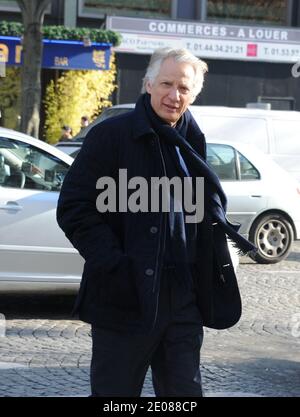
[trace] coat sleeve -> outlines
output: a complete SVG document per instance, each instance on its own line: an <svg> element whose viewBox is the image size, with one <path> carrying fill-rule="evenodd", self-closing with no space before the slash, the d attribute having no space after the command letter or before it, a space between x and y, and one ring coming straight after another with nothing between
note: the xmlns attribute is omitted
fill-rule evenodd
<svg viewBox="0 0 300 417"><path fill-rule="evenodd" d="M110 123L102 123L96 126L89 132L79 153L70 168L64 180L58 201L57 212L57 221L60 227L65 233L66 236L84 259L93 263L107 271L111 271L125 256L121 249L119 240L105 220L105 215L99 212L96 207L96 201L99 192L96 188L96 183L99 178L105 176L113 177L117 166L118 153L117 148L118 140Z"/></svg>

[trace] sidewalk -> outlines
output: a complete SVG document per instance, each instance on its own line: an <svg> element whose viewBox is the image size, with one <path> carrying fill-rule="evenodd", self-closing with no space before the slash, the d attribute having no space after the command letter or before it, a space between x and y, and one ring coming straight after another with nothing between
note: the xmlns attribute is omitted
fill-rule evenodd
<svg viewBox="0 0 300 417"><path fill-rule="evenodd" d="M220 331L205 329L204 343L201 352L202 375L204 394L208 397L242 397L246 396L279 397L300 397L300 339L299 324L294 320L300 317L300 304L299 299L300 289L299 252L287 260L277 265L257 265L250 262L240 264L238 276L243 303L243 314L239 323L230 329ZM23 397L61 396L72 397L85 397L89 395L89 372L91 348L90 327L83 322L65 319L67 313L60 313L56 305L52 306L54 314L33 312L33 303L28 302L28 313L17 317L6 315L6 329L5 336L0 338L0 396ZM147 373L142 396L154 397L150 372ZM5 300L10 305L15 306L14 300Z"/></svg>

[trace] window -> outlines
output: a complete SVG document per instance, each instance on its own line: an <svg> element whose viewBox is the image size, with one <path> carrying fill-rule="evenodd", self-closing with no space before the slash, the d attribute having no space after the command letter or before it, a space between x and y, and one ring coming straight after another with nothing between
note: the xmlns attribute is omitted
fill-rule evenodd
<svg viewBox="0 0 300 417"><path fill-rule="evenodd" d="M231 181L238 180L256 180L260 179L260 175L258 171L250 161L244 156L229 145L215 144L207 143L207 162L218 176L220 180L227 180Z"/></svg>
<svg viewBox="0 0 300 417"><path fill-rule="evenodd" d="M300 154L300 120L285 120L285 121L277 119L273 119L274 136L275 154L292 155L296 156Z"/></svg>
<svg viewBox="0 0 300 417"><path fill-rule="evenodd" d="M238 152L237 152L239 160L240 170L240 176L241 180L256 180L260 179L260 175L256 168L251 164L247 158Z"/></svg>
<svg viewBox="0 0 300 417"><path fill-rule="evenodd" d="M172 4L171 0L150 0L146 1L134 0L79 0L79 16L95 18L103 17L107 15L135 16L150 17L154 18L159 17L171 17Z"/></svg>
<svg viewBox="0 0 300 417"><path fill-rule="evenodd" d="M53 191L59 191L66 173L69 167L56 157L40 149L28 144L7 138L0 137L0 186L14 188Z"/></svg>
<svg viewBox="0 0 300 417"><path fill-rule="evenodd" d="M212 144L208 143L207 146L207 161L208 163L218 176L220 180L236 180L238 179L236 166L235 151L232 147L228 145Z"/></svg>
<svg viewBox="0 0 300 417"><path fill-rule="evenodd" d="M207 18L217 20L237 21L267 23L274 25L286 25L288 17L288 0L207 0Z"/></svg>
<svg viewBox="0 0 300 417"><path fill-rule="evenodd" d="M7 0L0 0L0 10L5 11L21 12L20 11L20 9L17 3L17 1Z"/></svg>

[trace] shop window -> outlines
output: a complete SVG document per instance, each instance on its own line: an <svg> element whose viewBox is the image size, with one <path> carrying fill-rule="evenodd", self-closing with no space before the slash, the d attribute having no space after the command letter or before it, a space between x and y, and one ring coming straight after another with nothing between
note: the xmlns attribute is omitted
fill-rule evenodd
<svg viewBox="0 0 300 417"><path fill-rule="evenodd" d="M289 10L288 6L289 0L211 0L207 0L207 19L214 19L232 21L249 22L256 23L254 22L276 25L287 25L288 10Z"/></svg>
<svg viewBox="0 0 300 417"><path fill-rule="evenodd" d="M143 2L139 0L79 0L79 16L95 18L103 17L106 15L112 15L150 17L171 17L172 1L170 0L150 0Z"/></svg>

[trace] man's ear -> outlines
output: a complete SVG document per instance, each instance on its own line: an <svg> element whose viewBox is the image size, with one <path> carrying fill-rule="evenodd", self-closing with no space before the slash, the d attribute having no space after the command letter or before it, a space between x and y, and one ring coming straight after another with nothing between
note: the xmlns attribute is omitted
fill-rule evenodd
<svg viewBox="0 0 300 417"><path fill-rule="evenodd" d="M196 98L196 94L192 94L190 100L190 104L189 102L190 105L193 104Z"/></svg>
<svg viewBox="0 0 300 417"><path fill-rule="evenodd" d="M147 93L151 94L152 88L150 81L148 80L145 85L145 90L146 88Z"/></svg>

